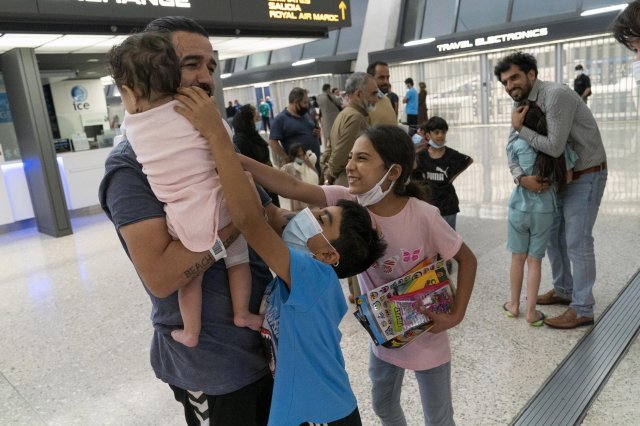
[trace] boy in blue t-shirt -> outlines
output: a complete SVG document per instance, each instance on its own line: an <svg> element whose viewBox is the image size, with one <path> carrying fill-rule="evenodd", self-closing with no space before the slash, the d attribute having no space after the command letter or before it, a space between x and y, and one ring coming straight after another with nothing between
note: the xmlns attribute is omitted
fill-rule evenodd
<svg viewBox="0 0 640 426"><path fill-rule="evenodd" d="M314 212L306 209L294 216L284 230L282 239L264 219L262 207L257 203L254 186L246 176L226 131L220 122L215 102L202 90L196 87L181 88L177 97L185 106L175 108L188 119L209 142L214 157L217 161L220 180L233 222L253 249L276 274L273 291L280 309L279 334L276 370L269 425L296 426L310 422L346 425L361 425L356 399L350 387L340 347L341 332L337 328L347 309L338 277L352 276L367 269L384 251L385 245L374 229L367 210L356 203L344 200L333 206Z"/></svg>
<svg viewBox="0 0 640 426"><path fill-rule="evenodd" d="M407 124L415 131L418 124L418 94L414 86L414 82L412 78L407 78L404 82L407 89L405 97L403 99L403 103L406 104L405 111L407 118Z"/></svg>

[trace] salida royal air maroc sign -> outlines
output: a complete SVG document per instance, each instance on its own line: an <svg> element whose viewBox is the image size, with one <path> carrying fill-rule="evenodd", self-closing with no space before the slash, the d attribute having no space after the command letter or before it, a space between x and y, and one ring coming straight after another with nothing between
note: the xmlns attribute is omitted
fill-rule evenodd
<svg viewBox="0 0 640 426"><path fill-rule="evenodd" d="M267 1L268 11L268 18L275 20L302 21L311 21L336 23L345 22L350 19L348 2L341 0L339 2L323 0L271 0Z"/></svg>
<svg viewBox="0 0 640 426"><path fill-rule="evenodd" d="M285 31L291 28L328 29L351 26L350 0L29 0L0 0L0 23L3 15L20 18L24 22L56 23L70 21L81 24L87 22L96 22L115 25L131 22L144 22L161 16L172 15L181 15L189 17L208 27L218 25L222 28L234 27L239 29L258 28L277 28Z"/></svg>

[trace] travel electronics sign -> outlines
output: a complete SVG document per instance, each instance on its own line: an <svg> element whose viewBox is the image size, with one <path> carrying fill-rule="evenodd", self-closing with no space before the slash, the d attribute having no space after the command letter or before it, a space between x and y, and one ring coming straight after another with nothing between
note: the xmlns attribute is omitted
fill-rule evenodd
<svg viewBox="0 0 640 426"><path fill-rule="evenodd" d="M25 22L39 22L48 23L73 22L77 24L92 23L115 25L128 23L143 24L160 16L177 15L189 17L209 28L224 28L281 30L285 32L292 28L303 30L307 28L314 31L334 28L347 27L351 25L349 0L18 0L0 0L0 20L9 13Z"/></svg>
<svg viewBox="0 0 640 426"><path fill-rule="evenodd" d="M438 44L436 46L438 52L446 52L463 50L472 48L477 46L482 47L502 44L507 42L528 40L547 36L549 34L548 29L544 27L524 31L520 31L496 35L492 35L485 37L479 37L472 40L471 39L461 40L453 42Z"/></svg>

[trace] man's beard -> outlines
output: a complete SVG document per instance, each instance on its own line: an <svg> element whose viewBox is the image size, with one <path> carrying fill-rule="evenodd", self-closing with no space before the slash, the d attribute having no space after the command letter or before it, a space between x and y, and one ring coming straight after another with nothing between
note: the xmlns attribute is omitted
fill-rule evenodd
<svg viewBox="0 0 640 426"><path fill-rule="evenodd" d="M385 86L380 86L378 87L379 89L382 93L387 94L389 91L389 85L383 85Z"/></svg>
<svg viewBox="0 0 640 426"><path fill-rule="evenodd" d="M365 100L361 103L361 107L368 113L369 113L375 108L375 104L373 104Z"/></svg>
<svg viewBox="0 0 640 426"><path fill-rule="evenodd" d="M529 82L519 89L520 95L516 97L515 97L509 93L509 94L515 102L520 102L525 101L528 97L531 91L533 85Z"/></svg>
<svg viewBox="0 0 640 426"><path fill-rule="evenodd" d="M512 97L513 101L518 102L522 102L522 101L527 98L521 94L523 93L520 90L520 94L518 96L510 95Z"/></svg>

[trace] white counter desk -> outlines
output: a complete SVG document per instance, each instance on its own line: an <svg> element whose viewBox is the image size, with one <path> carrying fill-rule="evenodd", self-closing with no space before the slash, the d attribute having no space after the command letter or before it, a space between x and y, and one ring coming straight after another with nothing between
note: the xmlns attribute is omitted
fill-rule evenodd
<svg viewBox="0 0 640 426"><path fill-rule="evenodd" d="M98 190L100 182L104 174L104 163L112 147L97 149L57 154L57 158L68 210L74 210L99 205ZM0 164L0 225L8 224L35 217L34 216L22 161L11 161Z"/></svg>

